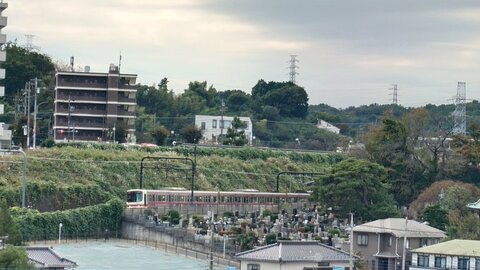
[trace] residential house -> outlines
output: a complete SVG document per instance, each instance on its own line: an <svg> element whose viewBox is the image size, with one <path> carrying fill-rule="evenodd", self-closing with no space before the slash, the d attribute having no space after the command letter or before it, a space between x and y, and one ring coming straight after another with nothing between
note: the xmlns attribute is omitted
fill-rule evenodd
<svg viewBox="0 0 480 270"><path fill-rule="evenodd" d="M49 247L27 247L26 250L29 261L38 269L51 270L55 270L72 269L77 266L76 262L66 259L60 256Z"/></svg>
<svg viewBox="0 0 480 270"><path fill-rule="evenodd" d="M225 136L229 127L230 127L234 117L228 116L221 116L199 115L195 115L195 126L201 130L203 135L203 143L212 144L216 144L220 142L220 137ZM242 128L249 143L252 143L253 133L253 128L251 119L248 117L238 117L243 122L244 126Z"/></svg>
<svg viewBox="0 0 480 270"><path fill-rule="evenodd" d="M340 133L340 128L337 127L333 125L326 121L320 119L318 120L317 121L317 128L322 129L324 129L331 132L338 134Z"/></svg>
<svg viewBox="0 0 480 270"><path fill-rule="evenodd" d="M480 270L480 241L470 240L464 240L456 239L429 246L416 249L412 251L412 265L408 268L411 270L442 269Z"/></svg>
<svg viewBox="0 0 480 270"><path fill-rule="evenodd" d="M349 267L350 257L350 253L339 250L316 241L280 241L276 243L237 254L236 257L240 262L240 270L308 270L331 269L345 269ZM358 257L352 255L352 262L358 261Z"/></svg>
<svg viewBox="0 0 480 270"><path fill-rule="evenodd" d="M367 269L378 270L392 270L401 268L405 232L406 234L406 247L407 251L413 249L429 245L436 244L445 237L445 233L440 230L422 223L412 220L407 220L400 218L388 218L374 221L353 227L353 243L355 254L360 253ZM406 261L408 266L410 259L407 253Z"/></svg>

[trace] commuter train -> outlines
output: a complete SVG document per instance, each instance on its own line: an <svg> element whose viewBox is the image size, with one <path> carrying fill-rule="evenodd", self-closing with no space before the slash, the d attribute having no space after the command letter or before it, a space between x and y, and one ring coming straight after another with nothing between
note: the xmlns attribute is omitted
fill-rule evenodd
<svg viewBox="0 0 480 270"><path fill-rule="evenodd" d="M231 211L232 212L250 212L263 209L268 209L277 212L282 208L300 208L307 205L310 193L285 193L263 192L252 189L246 189L234 191L194 191L193 203L191 199L191 191L183 188L166 188L161 190L132 189L127 191L127 208L153 208L166 211L173 209L186 213L197 213L202 214L212 210L219 212Z"/></svg>

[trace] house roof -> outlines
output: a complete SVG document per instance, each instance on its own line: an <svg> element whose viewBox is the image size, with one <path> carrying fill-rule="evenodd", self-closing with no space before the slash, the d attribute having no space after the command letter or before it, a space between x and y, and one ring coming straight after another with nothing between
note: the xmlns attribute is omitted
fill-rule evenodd
<svg viewBox="0 0 480 270"><path fill-rule="evenodd" d="M29 260L38 268L58 267L71 268L78 266L76 263L70 260L61 257L50 248L48 247L27 247L26 249Z"/></svg>
<svg viewBox="0 0 480 270"><path fill-rule="evenodd" d="M401 218L390 218L386 219L382 219L360 225L354 227L353 231L356 232L379 233L388 233L393 235L396 237L403 237L405 233L405 219ZM412 220L408 220L407 225L407 237L412 238L418 238L422 237L433 238L443 238L446 236L444 232L440 230L422 223Z"/></svg>
<svg viewBox="0 0 480 270"><path fill-rule="evenodd" d="M306 262L316 262L323 261L336 262L340 261L345 262L349 262L349 253L334 248L320 243L316 241L280 241L276 243L237 254L236 257L240 260L274 261L291 262L299 261ZM358 260L358 256L354 256L354 260Z"/></svg>
<svg viewBox="0 0 480 270"><path fill-rule="evenodd" d="M476 202L467 204L467 207L473 209L480 209L480 199Z"/></svg>
<svg viewBox="0 0 480 270"><path fill-rule="evenodd" d="M467 240L455 239L457 240L452 240L420 248L414 250L412 251L417 253L438 254L442 254L456 256L465 256L476 257L480 256L480 241L474 240Z"/></svg>

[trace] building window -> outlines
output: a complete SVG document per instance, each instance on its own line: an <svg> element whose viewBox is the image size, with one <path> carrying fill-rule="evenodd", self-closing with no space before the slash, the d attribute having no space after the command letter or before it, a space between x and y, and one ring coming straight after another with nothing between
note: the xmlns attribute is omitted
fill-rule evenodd
<svg viewBox="0 0 480 270"><path fill-rule="evenodd" d="M359 234L357 237L357 245L362 246L367 246L368 244L368 235L364 234Z"/></svg>
<svg viewBox="0 0 480 270"><path fill-rule="evenodd" d="M476 261L475 266L475 270L480 270L480 258L477 258Z"/></svg>
<svg viewBox="0 0 480 270"><path fill-rule="evenodd" d="M217 126L217 120L212 120L212 128L215 128L216 130Z"/></svg>
<svg viewBox="0 0 480 270"><path fill-rule="evenodd" d="M466 270L470 268L469 267L470 258L466 257L459 257L458 260L458 269Z"/></svg>
<svg viewBox="0 0 480 270"><path fill-rule="evenodd" d="M418 253L417 266L428 267L429 265L429 255L419 254Z"/></svg>
<svg viewBox="0 0 480 270"><path fill-rule="evenodd" d="M258 264L247 264L247 270L260 270L260 265Z"/></svg>
<svg viewBox="0 0 480 270"><path fill-rule="evenodd" d="M420 247L423 247L428 245L428 239L426 238L420 238Z"/></svg>
<svg viewBox="0 0 480 270"><path fill-rule="evenodd" d="M392 236L389 236L388 239L388 246L392 246L393 239Z"/></svg>
<svg viewBox="0 0 480 270"><path fill-rule="evenodd" d="M201 122L201 130L205 130L206 128L206 122Z"/></svg>
<svg viewBox="0 0 480 270"><path fill-rule="evenodd" d="M435 260L434 267L437 268L446 268L446 257L440 256L435 256Z"/></svg>

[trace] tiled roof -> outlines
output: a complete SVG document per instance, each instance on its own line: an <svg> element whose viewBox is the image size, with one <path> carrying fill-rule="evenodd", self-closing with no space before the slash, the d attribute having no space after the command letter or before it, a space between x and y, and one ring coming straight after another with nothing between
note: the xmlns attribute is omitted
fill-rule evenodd
<svg viewBox="0 0 480 270"><path fill-rule="evenodd" d="M267 261L280 261L284 262L301 261L315 262L326 261L332 262L336 261L349 262L349 253L348 253L320 243L316 241L280 241L276 243L255 249L237 254L236 257L241 260L244 259L248 260ZM354 260L358 259L355 255Z"/></svg>
<svg viewBox="0 0 480 270"><path fill-rule="evenodd" d="M456 256L463 256L476 257L480 256L480 241L472 240L465 240L455 239L457 240L452 240L425 247L419 248L412 251L415 252L420 253L435 254L440 254Z"/></svg>
<svg viewBox="0 0 480 270"><path fill-rule="evenodd" d="M471 203L467 204L468 209L469 208L476 209L480 209L480 198L477 202L473 203Z"/></svg>
<svg viewBox="0 0 480 270"><path fill-rule="evenodd" d="M405 219L401 218L389 218L387 219L382 219L360 225L354 227L354 232L382 233L388 233L392 234L396 237L403 237L405 230ZM411 238L414 237L444 238L446 236L444 232L440 230L422 223L412 220L408 220L407 227L407 237Z"/></svg>
<svg viewBox="0 0 480 270"><path fill-rule="evenodd" d="M27 247L26 249L28 256L29 260L34 263L35 267L39 268L56 267L72 268L78 265L74 262L69 260L61 257L51 249L47 247Z"/></svg>

